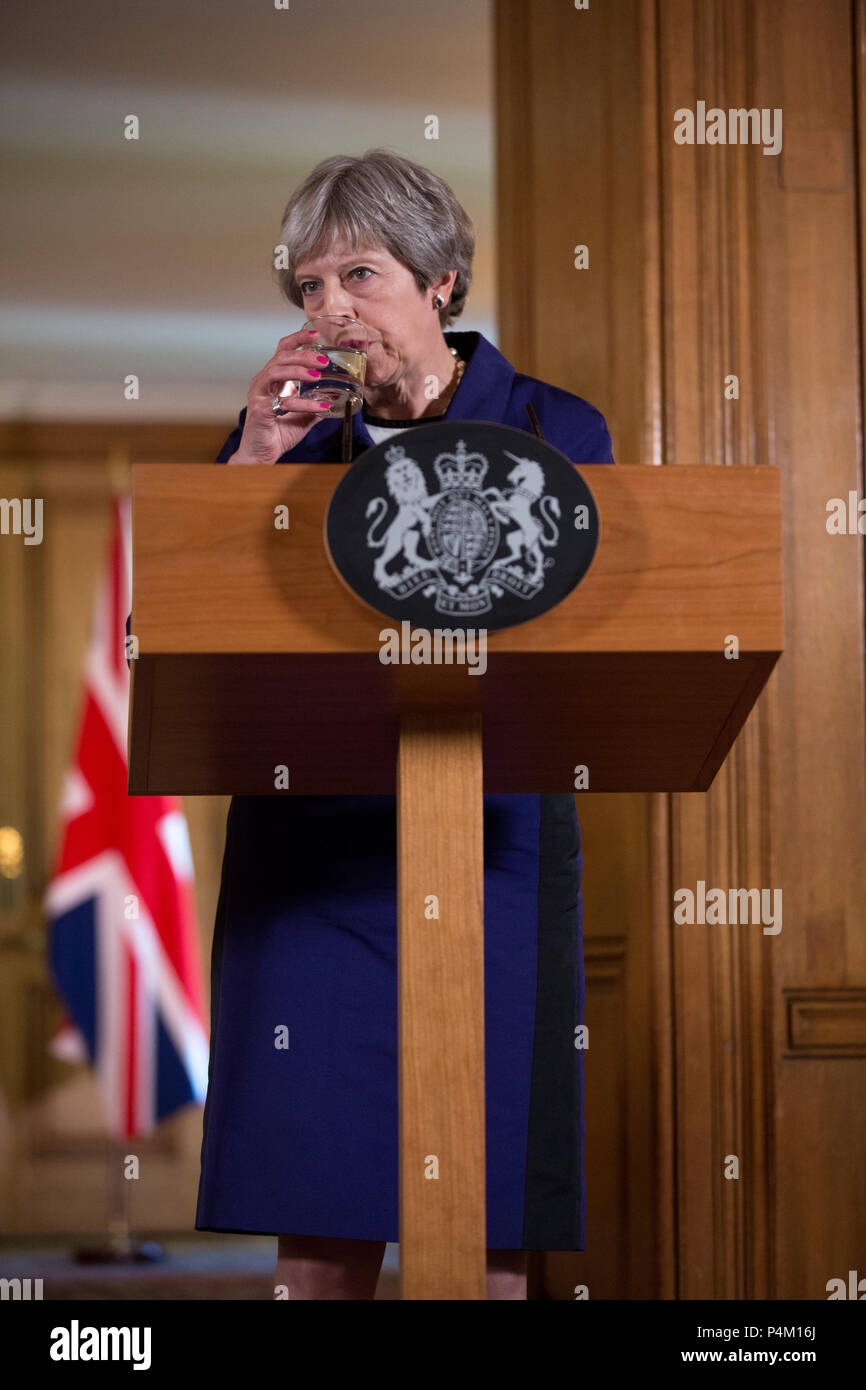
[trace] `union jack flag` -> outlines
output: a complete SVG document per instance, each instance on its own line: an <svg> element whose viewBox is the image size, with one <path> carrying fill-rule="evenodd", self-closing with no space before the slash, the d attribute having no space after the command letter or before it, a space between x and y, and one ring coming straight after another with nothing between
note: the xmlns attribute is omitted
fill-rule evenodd
<svg viewBox="0 0 866 1390"><path fill-rule="evenodd" d="M55 870L44 899L50 934L50 960L56 984L71 1018L54 1038L56 1055L75 1056L75 1043L98 1072L110 1134L118 1139L148 1133L160 1119L187 1103L205 1101L208 1049L201 964L192 887L193 872L187 825L176 797L127 795L127 732L129 677L123 631L131 597L130 499L115 499L109 572L97 599L91 642L87 657L83 708L74 763L66 777L61 808L61 842Z"/></svg>

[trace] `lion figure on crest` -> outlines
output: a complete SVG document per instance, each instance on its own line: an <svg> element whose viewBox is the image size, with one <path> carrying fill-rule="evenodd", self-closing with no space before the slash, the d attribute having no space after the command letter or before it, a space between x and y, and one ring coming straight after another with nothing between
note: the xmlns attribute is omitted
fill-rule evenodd
<svg viewBox="0 0 866 1390"><path fill-rule="evenodd" d="M366 509L367 518L374 516L367 533L367 545L373 548L382 548L375 561L374 576L379 585L386 588L412 571L423 568L428 562L418 557L418 545L421 538L418 528L425 537L429 534L430 524L428 512L437 498L429 496L423 474L418 464L409 457L395 457L386 470L386 483L391 496L397 505L397 513L380 538L374 534L389 506L383 497L372 498ZM400 574L388 574L387 567L402 551L408 563Z"/></svg>

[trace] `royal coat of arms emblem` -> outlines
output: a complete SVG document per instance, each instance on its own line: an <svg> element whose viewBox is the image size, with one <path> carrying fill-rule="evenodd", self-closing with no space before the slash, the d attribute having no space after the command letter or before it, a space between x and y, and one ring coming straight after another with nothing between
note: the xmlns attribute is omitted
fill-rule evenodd
<svg viewBox="0 0 866 1390"><path fill-rule="evenodd" d="M336 567L365 600L389 615L406 617L420 626L435 626L438 616L453 625L469 624L493 629L513 625L548 609L576 584L591 561L597 539L597 513L590 491L568 459L543 441L510 427L474 422L451 422L406 430L407 439L387 441L361 456L335 492L327 524L328 544ZM363 494L364 552L358 547L358 507ZM367 555L366 574L358 586L362 552ZM340 517L347 523L351 514L353 526L339 535Z"/></svg>

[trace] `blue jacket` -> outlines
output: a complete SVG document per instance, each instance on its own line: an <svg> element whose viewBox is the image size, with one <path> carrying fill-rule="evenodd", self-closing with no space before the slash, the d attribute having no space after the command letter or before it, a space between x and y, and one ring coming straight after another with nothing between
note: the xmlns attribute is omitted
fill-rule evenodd
<svg viewBox="0 0 866 1390"><path fill-rule="evenodd" d="M545 439L576 463L613 463L611 440L602 414L577 395L518 372L485 336L474 331L444 333L449 347L454 346L468 365L442 419L472 419L499 423L530 431L532 426L526 410L527 403L534 407ZM341 462L341 423L327 418L312 428L299 445L281 456L278 462ZM353 460L374 444L359 411L353 418ZM216 463L225 463L239 447L246 413L244 408L234 429L220 451Z"/></svg>
<svg viewBox="0 0 866 1390"><path fill-rule="evenodd" d="M397 808L395 795L316 796L280 794L232 798L214 936L211 1058L196 1228L274 1233L297 1230L353 1239L398 1240ZM570 1045L584 1014L581 912L582 853L575 794L484 794L484 1005L488 1247L579 1251L585 1248L584 1051ZM488 421L531 430L525 406L532 404L546 439L575 463L612 463L611 441L601 413L570 393L521 374L481 335L468 332L445 335L468 363L445 418ZM322 420L280 462L341 462L342 422ZM260 1020L290 1018L302 1044L290 1069L259 1039ZM359 413L353 417L353 458L374 444ZM239 446L244 412L219 455L224 463Z"/></svg>

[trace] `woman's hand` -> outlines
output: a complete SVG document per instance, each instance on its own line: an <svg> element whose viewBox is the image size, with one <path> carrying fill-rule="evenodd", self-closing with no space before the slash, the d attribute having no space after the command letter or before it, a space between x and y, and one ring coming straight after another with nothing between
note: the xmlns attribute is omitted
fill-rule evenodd
<svg viewBox="0 0 866 1390"><path fill-rule="evenodd" d="M238 450L226 461L230 464L273 464L285 453L293 449L328 410L328 403L298 399L296 394L281 397L281 407L287 414L275 416L272 406L272 397L281 391L286 381L315 381L329 360L317 361L318 354L300 350L300 344L313 342L316 334L306 329L281 338L273 358L250 382L243 433Z"/></svg>

